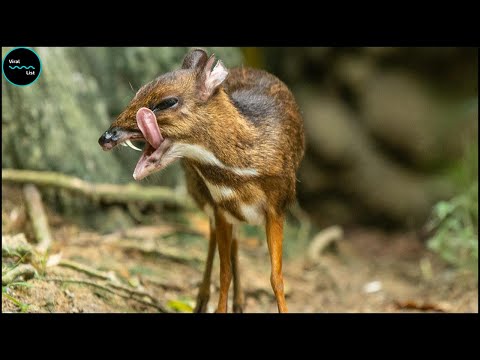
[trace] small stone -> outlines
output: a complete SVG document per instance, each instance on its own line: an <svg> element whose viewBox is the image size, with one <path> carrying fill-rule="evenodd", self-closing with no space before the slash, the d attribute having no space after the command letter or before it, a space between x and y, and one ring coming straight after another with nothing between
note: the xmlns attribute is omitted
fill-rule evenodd
<svg viewBox="0 0 480 360"><path fill-rule="evenodd" d="M64 292L67 297L71 299L74 299L75 298L75 294L69 290L67 289L65 289Z"/></svg>
<svg viewBox="0 0 480 360"><path fill-rule="evenodd" d="M380 281L371 281L373 282L366 283L363 287L363 291L366 293L374 293L378 292L382 290L382 285Z"/></svg>

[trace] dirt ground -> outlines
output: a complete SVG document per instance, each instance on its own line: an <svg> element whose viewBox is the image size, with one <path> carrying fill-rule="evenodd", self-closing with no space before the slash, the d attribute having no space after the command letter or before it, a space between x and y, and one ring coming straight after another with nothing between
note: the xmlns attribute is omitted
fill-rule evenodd
<svg viewBox="0 0 480 360"><path fill-rule="evenodd" d="M177 225L160 219L156 225L136 225L125 230L102 234L84 229L47 209L48 217L54 240L49 255L39 262L32 261L39 274L34 278L24 282L19 279L16 284L2 287L2 312L191 312L194 305L198 286L201 280L207 245L208 222L203 214L190 214L190 225ZM284 273L287 302L290 312L419 312L478 312L478 279L475 274L450 268L434 254L429 252L414 233L388 233L375 229L346 229L343 237L314 259L307 257L307 246L301 246L288 253L284 261ZM268 252L263 238L244 231L240 241L241 280L245 291L245 312L277 312L276 303L270 286ZM19 188L3 186L2 203L2 236L25 233L27 239L33 243L33 237ZM214 265L209 312L214 312L218 294L219 263L217 258ZM18 258L2 257L2 273L19 263ZM296 241L287 237L286 242Z"/></svg>

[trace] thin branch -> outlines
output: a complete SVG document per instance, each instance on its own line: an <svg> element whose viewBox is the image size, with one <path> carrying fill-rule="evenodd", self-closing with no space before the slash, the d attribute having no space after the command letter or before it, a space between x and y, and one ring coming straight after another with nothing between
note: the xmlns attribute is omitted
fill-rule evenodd
<svg viewBox="0 0 480 360"><path fill-rule="evenodd" d="M136 250L148 255L159 256L157 257L163 258L179 263L189 265L198 265L202 263L202 259L196 256L192 256L186 255L180 250L172 248L161 246L157 243L149 242L143 242L128 240L121 240L112 244L112 245L131 250Z"/></svg>
<svg viewBox="0 0 480 360"><path fill-rule="evenodd" d="M133 296L134 295L140 296L147 297L153 301L153 302L157 302L157 300L150 294L144 291L129 288L127 286L111 281L107 284L116 289L124 291L128 293Z"/></svg>
<svg viewBox="0 0 480 360"><path fill-rule="evenodd" d="M77 271L84 273L90 276L98 278L104 280L112 280L112 276L109 276L109 274L99 271L93 268L86 265L75 262L70 260L64 259L57 264L60 266L70 268Z"/></svg>
<svg viewBox="0 0 480 360"><path fill-rule="evenodd" d="M25 280L27 280L33 278L36 274L37 273L35 269L32 265L28 264L21 264L12 269L4 274L2 274L2 285L4 286L9 284L15 281L19 276L23 276Z"/></svg>
<svg viewBox="0 0 480 360"><path fill-rule="evenodd" d="M319 261L321 255L332 243L337 242L343 238L344 234L343 229L339 226L335 225L325 229L321 231L313 238L308 247L307 251L307 255L310 261L314 262Z"/></svg>
<svg viewBox="0 0 480 360"><path fill-rule="evenodd" d="M126 185L118 185L103 183L96 184L85 181L79 178L55 172L8 169L2 169L2 181L6 182L34 184L38 186L43 186L56 187L74 192L85 196L93 200L101 199L106 202L121 202L140 201L150 203L159 202L163 202L180 206L184 208L192 208L193 205L190 199L178 193L167 187L153 186L143 186L133 183Z"/></svg>
<svg viewBox="0 0 480 360"><path fill-rule="evenodd" d="M112 284L108 283L100 283L89 280L77 279L50 278L46 278L43 280L48 281L67 283L80 284L92 286L103 290L123 298L133 300L148 306L154 307L161 312L165 313L170 312L161 305L157 303L151 303L144 300L136 297L131 294L130 296L121 293L109 287Z"/></svg>
<svg viewBox="0 0 480 360"><path fill-rule="evenodd" d="M147 276L142 277L142 283L149 283L156 286L160 287L164 289L168 289L178 291L184 291L186 287L171 283L155 277Z"/></svg>
<svg viewBox="0 0 480 360"><path fill-rule="evenodd" d="M131 295L134 295L142 297L147 297L154 302L158 301L150 293L140 290L130 288L122 284L113 276L109 274L95 269L86 265L75 262L70 260L65 259L60 261L58 265L72 269L93 277L108 281L104 285L120 290L124 291Z"/></svg>

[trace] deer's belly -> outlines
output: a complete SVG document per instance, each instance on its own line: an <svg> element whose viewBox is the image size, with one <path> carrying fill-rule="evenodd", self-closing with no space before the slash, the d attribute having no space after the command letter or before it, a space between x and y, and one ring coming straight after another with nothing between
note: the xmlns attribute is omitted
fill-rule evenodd
<svg viewBox="0 0 480 360"><path fill-rule="evenodd" d="M214 207L218 208L227 221L233 224L244 222L254 225L260 225L265 223L265 194L259 185L252 181L246 181L243 183L237 181L233 184L224 183L219 184L205 178L200 171L196 169L210 195L209 200L204 206L204 210L212 220L214 217Z"/></svg>
<svg viewBox="0 0 480 360"><path fill-rule="evenodd" d="M229 206L221 203L219 204L211 204L207 203L204 207L205 212L214 223L214 215L213 206L217 206L222 214L229 223L234 224L245 222L252 225L260 225L265 224L265 211L262 205L256 204L249 204L239 203L234 207Z"/></svg>

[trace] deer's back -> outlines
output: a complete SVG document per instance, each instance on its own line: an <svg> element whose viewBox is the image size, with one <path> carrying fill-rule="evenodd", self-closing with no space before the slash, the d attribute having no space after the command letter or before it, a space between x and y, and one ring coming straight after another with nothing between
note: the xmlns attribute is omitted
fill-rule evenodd
<svg viewBox="0 0 480 360"><path fill-rule="evenodd" d="M303 155L305 146L303 128L303 122L296 102L292 93L284 83L272 74L262 70L242 67L232 69L224 85L224 89L239 112L258 129L265 141L272 143L273 150L288 153L292 156L293 167L297 168Z"/></svg>

